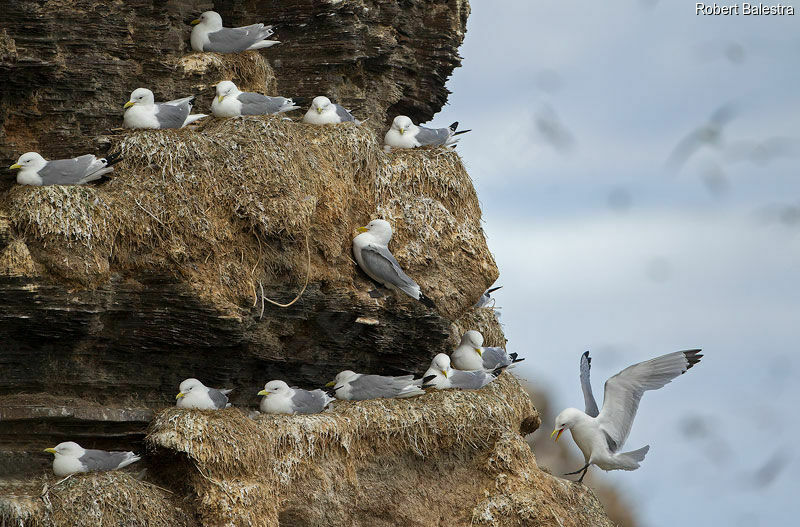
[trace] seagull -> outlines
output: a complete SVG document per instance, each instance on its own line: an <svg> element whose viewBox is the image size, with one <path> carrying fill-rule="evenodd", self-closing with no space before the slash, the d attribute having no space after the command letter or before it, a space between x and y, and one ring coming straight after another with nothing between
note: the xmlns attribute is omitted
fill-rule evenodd
<svg viewBox="0 0 800 527"><path fill-rule="evenodd" d="M333 103L325 96L318 96L313 99L311 106L303 118L303 122L316 125L335 124L346 122L355 122L355 124L360 125L361 121L357 120L350 112L340 105Z"/></svg>
<svg viewBox="0 0 800 527"><path fill-rule="evenodd" d="M482 334L475 330L470 330L463 335L460 345L452 352L451 357L452 364L458 369L467 371L476 370L481 370L492 371L501 367L510 367L525 359L518 359L518 353L509 353L501 347L483 347L484 338Z"/></svg>
<svg viewBox="0 0 800 527"><path fill-rule="evenodd" d="M233 389L216 389L207 387L197 379L190 378L183 381L180 385L179 392L176 396L176 406L180 408L188 408L214 410L226 408L231 406L227 396Z"/></svg>
<svg viewBox="0 0 800 527"><path fill-rule="evenodd" d="M267 383L262 391L257 392L259 396L264 396L260 404L261 411L265 413L298 414L313 414L322 412L334 399L322 390L318 389L311 391L289 387L284 381L274 380Z"/></svg>
<svg viewBox="0 0 800 527"><path fill-rule="evenodd" d="M629 435L643 392L661 388L698 363L703 356L700 349L674 352L630 366L606 381L603 408L599 411L593 395L589 378L591 363L588 350L581 356L580 377L585 403L585 412L572 408L565 409L556 417L554 430L551 435L557 441L565 429L570 429L573 439L584 454L586 465L565 475L581 474L578 483L582 481L590 465L594 464L603 470L636 470L649 450L649 445L630 452L619 452Z"/></svg>
<svg viewBox="0 0 800 527"><path fill-rule="evenodd" d="M359 374L349 370L345 370L336 375L335 380L328 383L326 387L332 387L336 398L343 400L362 400L382 398L406 398L426 393L418 386L419 382L414 380L413 375L399 376L395 377L389 376Z"/></svg>
<svg viewBox="0 0 800 527"><path fill-rule="evenodd" d="M434 302L422 293L419 285L404 272L397 261L388 248L392 235L391 225L386 221L381 219L371 220L368 225L357 229L360 234L353 239L353 250L356 261L363 271L372 279L388 288L402 291L411 297L420 301L428 307L435 307Z"/></svg>
<svg viewBox="0 0 800 527"><path fill-rule="evenodd" d="M131 93L130 100L125 104L124 123L125 128L142 129L172 129L181 128L191 123L208 116L204 114L190 114L192 107L193 96L162 103L155 103L153 92L145 88L138 88Z"/></svg>
<svg viewBox="0 0 800 527"><path fill-rule="evenodd" d="M43 451L55 455L53 463L53 471L56 476L68 476L72 474L96 471L108 471L120 469L142 459L132 452L125 452L119 451L109 452L101 450L85 449L76 443L70 441L61 443L53 448L48 448Z"/></svg>
<svg viewBox="0 0 800 527"><path fill-rule="evenodd" d="M440 390L453 388L468 389L479 389L493 381L503 371L504 367L500 367L490 372L484 370L466 371L451 368L450 357L443 353L435 355L430 367L424 374L422 388L426 388L433 387Z"/></svg>
<svg viewBox="0 0 800 527"><path fill-rule="evenodd" d="M216 95L211 105L212 114L217 117L236 117L244 115L267 115L283 113L300 108L290 98L265 96L259 93L243 92L231 81L222 81L216 85Z"/></svg>
<svg viewBox="0 0 800 527"><path fill-rule="evenodd" d="M733 103L728 103L717 108L712 114L707 122L699 126L683 138L675 147L666 162L667 168L677 171L700 149L705 146L720 148L723 142L723 129L739 114L737 106Z"/></svg>
<svg viewBox="0 0 800 527"><path fill-rule="evenodd" d="M434 129L415 125L408 116L399 115L395 117L391 126L385 135L384 141L387 146L398 148L414 148L424 146L453 146L459 139L455 137L468 132L472 130L456 131L459 122L454 122L447 128L442 128Z"/></svg>
<svg viewBox="0 0 800 527"><path fill-rule="evenodd" d="M490 288L485 291L479 299L474 306L474 308L492 307L493 309L495 303L495 299L491 297L491 293L502 288L504 286L495 286L497 287ZM489 306L490 302L493 305Z"/></svg>
<svg viewBox="0 0 800 527"><path fill-rule="evenodd" d="M281 42L266 39L274 33L273 26L266 26L260 23L238 28L225 28L221 17L216 11L206 11L190 23L195 26L192 30L190 40L193 51L204 52L236 53L248 50L253 50L270 47Z"/></svg>
<svg viewBox="0 0 800 527"><path fill-rule="evenodd" d="M16 163L10 166L10 170L19 169L16 180L18 184L37 186L60 185L82 185L92 182L105 180L104 176L114 170L112 166L123 159L118 155L111 155L106 158L97 158L93 155L87 154L76 158L48 161L36 152L28 152L19 157Z"/></svg>

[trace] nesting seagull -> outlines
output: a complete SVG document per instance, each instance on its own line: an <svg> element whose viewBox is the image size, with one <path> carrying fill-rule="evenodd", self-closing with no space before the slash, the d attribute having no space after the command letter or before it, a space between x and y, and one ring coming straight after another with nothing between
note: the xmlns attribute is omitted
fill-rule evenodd
<svg viewBox="0 0 800 527"><path fill-rule="evenodd" d="M216 94L211 107L213 115L217 117L236 117L244 115L266 115L282 113L301 108L294 104L293 99L282 97L270 97L259 93L243 92L231 81L222 81L216 85Z"/></svg>
<svg viewBox="0 0 800 527"><path fill-rule="evenodd" d="M635 364L623 370L606 381L603 407L599 412L591 389L590 378L591 359L587 350L581 357L580 376L585 402L585 412L572 408L565 409L556 418L552 436L557 441L565 429L570 429L574 440L584 454L586 464L581 468L566 475L582 473L578 482L582 481L590 465L594 464L604 470L636 470L649 450L649 445L630 452L619 452L628 437L641 399L645 391L660 389L699 362L702 356L699 349L670 353L653 359Z"/></svg>
<svg viewBox="0 0 800 527"><path fill-rule="evenodd" d="M35 152L28 152L19 157L16 163L10 166L11 170L19 169L16 180L18 184L38 186L59 185L81 185L105 179L103 176L113 171L113 165L121 161L121 157L113 155L106 158L98 158L90 154L71 159L66 159L47 161L39 154Z"/></svg>
<svg viewBox="0 0 800 527"><path fill-rule="evenodd" d="M206 387L203 383L194 378L190 378L183 381L179 387L179 392L176 396L176 406L180 408L206 409L213 410L226 408L230 406L227 396L233 389L218 389Z"/></svg>
<svg viewBox="0 0 800 527"><path fill-rule="evenodd" d="M311 391L289 387L284 381L274 380L267 383L262 391L257 392L259 396L264 396L260 404L261 411L265 413L298 414L313 414L322 412L334 399L322 390L318 389Z"/></svg>
<svg viewBox="0 0 800 527"><path fill-rule="evenodd" d="M248 50L254 50L269 47L280 43L279 41L267 40L274 32L271 25L267 26L261 23L237 28L224 28L221 16L213 11L206 11L197 19L191 22L194 27L191 33L190 42L193 50L200 52L236 53Z"/></svg>
<svg viewBox="0 0 800 527"><path fill-rule="evenodd" d="M409 117L401 115L394 118L392 125L385 135L384 141L387 146L397 148L414 148L424 146L451 146L460 140L456 136L469 132L472 130L456 131L459 122L452 123L449 127L434 129L415 125Z"/></svg>
<svg viewBox="0 0 800 527"><path fill-rule="evenodd" d="M55 455L53 463L53 471L56 476L67 476L72 474L96 471L108 471L120 469L142 459L132 452L125 452L119 451L109 452L101 450L85 449L76 443L71 441L59 443L55 448L48 448L43 451Z"/></svg>
<svg viewBox="0 0 800 527"><path fill-rule="evenodd" d="M382 398L404 398L426 393L418 386L419 382L414 380L413 375L399 376L394 377L390 376L372 375L359 374L349 370L345 370L336 375L335 380L325 385L334 389L335 398L343 400L364 400Z"/></svg>
<svg viewBox="0 0 800 527"><path fill-rule="evenodd" d="M491 288L487 289L481 296L474 306L476 308L490 307L494 307L495 299L491 297L491 293L503 287L504 286L498 286ZM491 306L489 305L491 302Z"/></svg>
<svg viewBox="0 0 800 527"><path fill-rule="evenodd" d="M460 345L452 352L451 357L452 365L459 370L483 370L492 371L498 368L505 367L509 367L525 359L519 359L517 353L509 353L501 347L483 347L484 338L482 334L475 330L470 330L463 335Z"/></svg>
<svg viewBox="0 0 800 527"><path fill-rule="evenodd" d="M331 102L326 96L317 96L312 101L311 106L303 118L303 122L316 125L335 124L346 122L355 122L355 124L360 125L361 121L357 120L348 110L341 106Z"/></svg>
<svg viewBox="0 0 800 527"><path fill-rule="evenodd" d="M392 235L391 225L386 220L377 219L372 221L366 226L357 228L360 233L353 240L353 250L356 261L361 268L369 277L388 288L402 291L411 297L420 301L428 307L435 307L433 301L422 293L419 285L404 272L397 261L388 248Z"/></svg>
<svg viewBox="0 0 800 527"><path fill-rule="evenodd" d="M155 103L153 92L145 88L138 88L131 93L130 99L124 106L125 110L124 117L124 126L128 128L141 129L170 129L181 128L191 123L208 116L204 114L190 114L192 107L193 96L161 103Z"/></svg>
<svg viewBox="0 0 800 527"><path fill-rule="evenodd" d="M466 389L479 389L488 384L496 378L503 371L503 367L498 368L490 372L484 370L468 371L464 371L452 368L450 358L446 354L440 353L435 356L430 367L424 374L422 388L426 388L433 387L440 390L453 388Z"/></svg>

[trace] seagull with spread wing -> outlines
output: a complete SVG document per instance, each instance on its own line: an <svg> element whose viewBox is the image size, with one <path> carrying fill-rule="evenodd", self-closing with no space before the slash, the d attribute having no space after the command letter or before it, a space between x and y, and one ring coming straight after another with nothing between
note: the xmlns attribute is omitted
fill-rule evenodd
<svg viewBox="0 0 800 527"><path fill-rule="evenodd" d="M586 464L579 469L566 475L582 473L578 482L582 481L589 467L593 464L604 470L636 470L649 450L649 445L630 452L620 452L630 432L643 392L661 388L699 362L702 356L699 349L675 352L632 365L606 380L603 407L599 412L592 391L589 378L591 362L588 351L581 356L580 376L585 402L585 412L572 408L565 409L556 417L554 430L551 435L557 442L564 430L569 429L575 442L584 454Z"/></svg>

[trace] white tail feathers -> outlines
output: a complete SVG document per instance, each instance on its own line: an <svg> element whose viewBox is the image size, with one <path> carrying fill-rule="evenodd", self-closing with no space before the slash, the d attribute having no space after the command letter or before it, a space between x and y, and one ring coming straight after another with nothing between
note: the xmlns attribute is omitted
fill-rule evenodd
<svg viewBox="0 0 800 527"><path fill-rule="evenodd" d="M639 464L644 460L651 446L647 445L636 450L618 454L616 457L620 464L620 469L625 470L634 470L639 468Z"/></svg>

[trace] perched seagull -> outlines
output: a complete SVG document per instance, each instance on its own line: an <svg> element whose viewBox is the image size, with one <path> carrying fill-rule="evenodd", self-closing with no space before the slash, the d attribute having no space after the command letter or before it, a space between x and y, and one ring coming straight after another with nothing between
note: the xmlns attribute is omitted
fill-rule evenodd
<svg viewBox="0 0 800 527"><path fill-rule="evenodd" d="M328 383L326 387L332 387L336 398L343 400L364 400L382 398L404 398L426 393L418 386L419 382L414 380L413 375L399 376L395 377L389 376L359 374L349 370L345 370L336 375L335 380Z"/></svg>
<svg viewBox="0 0 800 527"><path fill-rule="evenodd" d="M484 338L482 334L475 330L470 330L463 335L460 345L452 352L451 357L452 364L459 370L481 370L492 371L498 368L509 367L525 359L518 359L518 353L508 353L501 347L483 347Z"/></svg>
<svg viewBox="0 0 800 527"><path fill-rule="evenodd" d="M406 274L388 248L392 235L392 230L389 222L381 219L371 220L368 225L357 229L361 233L353 239L353 250L355 258L358 264L370 278L389 288L402 291L411 297L420 301L428 307L435 307L434 302L422 293L419 285Z"/></svg>
<svg viewBox="0 0 800 527"><path fill-rule="evenodd" d="M204 114L190 114L192 107L193 96L162 103L155 103L153 92L145 88L138 88L131 93L130 99L124 106L125 110L124 117L124 126L128 128L141 129L172 129L181 128L191 123L208 116Z"/></svg>
<svg viewBox="0 0 800 527"><path fill-rule="evenodd" d="M19 157L16 163L10 166L11 170L19 169L16 180L18 184L38 186L59 185L82 185L104 179L105 175L113 171L113 165L122 160L118 155L114 155L99 159L90 154L71 159L47 161L39 154L35 152L28 152Z"/></svg>
<svg viewBox="0 0 800 527"><path fill-rule="evenodd" d="M504 286L495 286L497 287L490 288L485 291L473 307L477 308L490 307L494 307L494 303L495 299L491 297L491 293L503 287ZM490 302L493 305L489 306Z"/></svg>
<svg viewBox="0 0 800 527"><path fill-rule="evenodd" d="M132 452L125 452L119 451L109 452L101 450L85 449L76 443L71 441L59 443L55 448L48 448L43 451L55 455L53 463L53 471L56 476L66 476L77 473L96 471L109 471L119 469L142 459Z"/></svg>
<svg viewBox="0 0 800 527"><path fill-rule="evenodd" d="M335 124L346 122L355 122L355 124L360 125L362 121L357 120L350 112L340 105L333 103L325 96L317 96L312 101L311 106L303 118L303 122L316 125Z"/></svg>
<svg viewBox="0 0 800 527"><path fill-rule="evenodd" d="M267 383L262 391L257 392L259 396L264 396L260 404L261 411L265 413L298 414L313 414L322 412L334 399L322 390L318 389L311 391L289 387L284 381L274 380Z"/></svg>
<svg viewBox="0 0 800 527"><path fill-rule="evenodd" d="M586 412L573 408L564 409L556 418L552 436L557 441L565 429L570 429L574 440L584 454L586 465L565 475L582 473L578 482L582 481L590 465L594 464L604 470L636 470L649 450L649 445L630 452L619 453L629 434L641 399L645 391L661 388L699 362L702 356L699 349L670 353L653 359L635 364L623 370L606 381L603 407L599 412L591 388L589 376L591 361L588 350L581 357L580 376L585 402Z"/></svg>
<svg viewBox="0 0 800 527"><path fill-rule="evenodd" d="M215 11L206 11L197 19L191 22L194 27L191 33L190 42L194 51L203 52L236 53L248 50L266 48L280 43L279 41L265 40L274 33L272 25L266 26L260 23L238 28L224 28L221 16Z"/></svg>
<svg viewBox="0 0 800 527"><path fill-rule="evenodd" d="M243 92L231 81L222 81L216 85L216 94L211 107L213 115L217 117L236 117L244 115L266 115L283 113L300 108L289 98L268 96L257 93Z"/></svg>
<svg viewBox="0 0 800 527"><path fill-rule="evenodd" d="M498 368L490 372L484 370L468 371L464 371L452 368L450 358L446 354L440 353L435 356L430 367L424 374L422 388L426 388L433 387L440 390L453 388L466 389L479 389L493 381L503 371L504 367Z"/></svg>
<svg viewBox="0 0 800 527"><path fill-rule="evenodd" d="M384 141L387 146L397 148L414 148L424 146L450 146L456 143L460 138L455 137L468 132L472 130L456 131L459 122L455 122L447 128L443 128L433 129L415 125L409 117L401 115L394 118L392 125L385 135Z"/></svg>
<svg viewBox="0 0 800 527"><path fill-rule="evenodd" d="M176 396L176 406L180 408L188 408L213 410L226 408L230 406L227 396L233 389L224 389L220 390L206 387L203 383L194 378L190 378L183 381L180 385L179 392Z"/></svg>

